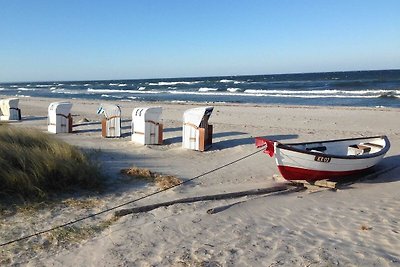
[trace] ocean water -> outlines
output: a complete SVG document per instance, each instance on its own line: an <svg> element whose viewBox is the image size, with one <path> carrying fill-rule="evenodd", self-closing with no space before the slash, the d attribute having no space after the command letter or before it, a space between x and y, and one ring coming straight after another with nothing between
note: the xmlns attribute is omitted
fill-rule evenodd
<svg viewBox="0 0 400 267"><path fill-rule="evenodd" d="M69 99L78 98L105 100L113 100L117 103L121 101L152 101L226 103L279 104L298 105L341 106L388 107L400 108L400 70L383 70L379 71L361 71L270 75L234 76L183 78L119 80L71 81L4 83L0 83L0 94L21 97L53 97Z"/></svg>

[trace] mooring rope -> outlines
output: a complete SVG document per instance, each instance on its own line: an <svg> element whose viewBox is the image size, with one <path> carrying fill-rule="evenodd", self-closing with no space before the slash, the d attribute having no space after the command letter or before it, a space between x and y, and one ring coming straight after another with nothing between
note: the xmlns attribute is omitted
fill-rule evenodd
<svg viewBox="0 0 400 267"><path fill-rule="evenodd" d="M116 209L149 197L153 196L171 189L182 185L199 178L234 164L245 159L250 157L260 152L266 150L263 148L242 157L231 162L225 164L206 172L189 179L165 189L160 190L124 203L118 205L101 211L96 213L91 214L60 225L44 230L31 234L0 244L0 248L1 247L25 240L29 238L37 236L74 224L94 217L111 211Z"/></svg>

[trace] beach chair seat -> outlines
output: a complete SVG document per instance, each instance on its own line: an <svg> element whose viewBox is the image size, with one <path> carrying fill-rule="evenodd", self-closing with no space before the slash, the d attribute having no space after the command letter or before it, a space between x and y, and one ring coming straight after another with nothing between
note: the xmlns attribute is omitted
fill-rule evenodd
<svg viewBox="0 0 400 267"><path fill-rule="evenodd" d="M108 104L101 104L99 110L98 109L98 114L104 114L104 118L102 120L102 137L109 138L116 138L121 137L121 110L119 106L120 105L110 104L106 103Z"/></svg>
<svg viewBox="0 0 400 267"><path fill-rule="evenodd" d="M134 109L132 113L132 127L131 125L132 133L132 140L133 142L145 145L158 144L162 144L163 140L163 124L161 123L162 107L140 107Z"/></svg>
<svg viewBox="0 0 400 267"><path fill-rule="evenodd" d="M72 103L68 102L54 102L49 105L48 110L48 132L55 133L55 134L62 133L71 133L72 131L73 120L70 112L72 107Z"/></svg>
<svg viewBox="0 0 400 267"><path fill-rule="evenodd" d="M183 137L182 144L183 148L191 149L193 150L204 151L210 147L211 147L212 143L213 126L208 124L208 121L213 111L213 107L209 106L207 107L202 107L190 109L185 111L183 117Z"/></svg>
<svg viewBox="0 0 400 267"><path fill-rule="evenodd" d="M0 100L0 108L2 115L0 116L0 120L5 121L17 121L21 120L21 112L19 108L18 109L19 99L17 98L7 98L9 99L4 99Z"/></svg>

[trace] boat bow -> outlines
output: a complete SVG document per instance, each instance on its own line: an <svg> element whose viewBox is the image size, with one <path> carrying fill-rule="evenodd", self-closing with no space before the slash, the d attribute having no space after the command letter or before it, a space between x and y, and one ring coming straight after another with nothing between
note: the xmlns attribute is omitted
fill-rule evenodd
<svg viewBox="0 0 400 267"><path fill-rule="evenodd" d="M255 141L256 147L258 148L266 146L265 150L263 152L267 154L271 157L273 157L275 152L275 142L277 141L266 139L267 138L257 137L256 136Z"/></svg>

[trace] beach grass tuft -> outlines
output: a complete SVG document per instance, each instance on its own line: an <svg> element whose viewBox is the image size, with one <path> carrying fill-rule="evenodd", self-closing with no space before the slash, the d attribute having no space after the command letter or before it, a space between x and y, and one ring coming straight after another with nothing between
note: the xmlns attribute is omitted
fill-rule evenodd
<svg viewBox="0 0 400 267"><path fill-rule="evenodd" d="M65 191L77 188L97 191L101 189L104 183L104 177L101 173L98 165L90 160L86 155L76 148L52 136L34 129L13 127L5 125L0 125L0 195L7 196L17 196L26 199L45 199L51 194Z"/></svg>
<svg viewBox="0 0 400 267"><path fill-rule="evenodd" d="M50 232L45 235L46 240L48 241L47 244L51 244L59 246L66 246L70 244L76 244L89 239L111 226L114 222L119 219L113 216L112 218L100 221L96 224L90 225L83 225L79 226L75 225L63 227Z"/></svg>

